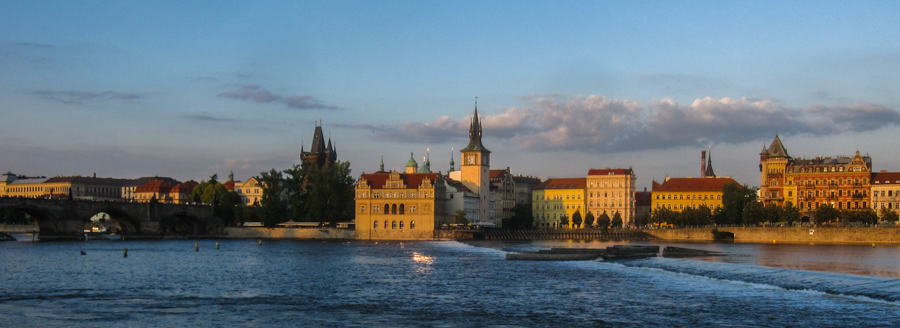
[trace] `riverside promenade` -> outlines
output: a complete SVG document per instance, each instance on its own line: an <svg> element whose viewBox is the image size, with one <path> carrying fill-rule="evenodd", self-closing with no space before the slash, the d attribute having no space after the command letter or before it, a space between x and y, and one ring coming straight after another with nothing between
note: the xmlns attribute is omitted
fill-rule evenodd
<svg viewBox="0 0 900 328"><path fill-rule="evenodd" d="M856 243L862 244L885 243L900 244L900 228L892 227L719 227L718 231L734 233L734 242L745 243ZM673 228L671 229L647 229L641 230L645 233L661 240L710 242L714 241L711 232L712 228Z"/></svg>

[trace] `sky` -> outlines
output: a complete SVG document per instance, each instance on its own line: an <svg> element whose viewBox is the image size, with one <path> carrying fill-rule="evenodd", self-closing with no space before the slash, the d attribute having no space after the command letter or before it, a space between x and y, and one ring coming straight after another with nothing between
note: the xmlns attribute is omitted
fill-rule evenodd
<svg viewBox="0 0 900 328"><path fill-rule="evenodd" d="M751 186L759 186L759 153L778 134L793 157L870 155L875 170L900 171L900 156L896 149L900 110L900 1L123 1L10 1L0 6L0 170L28 176L88 176L130 178L155 175L198 181L233 172L238 181L272 169L284 170L298 163L301 148L309 150L317 121L337 149L339 161L350 161L353 176L378 170L382 155L386 169L403 170L411 152L420 165L427 154L433 171L449 171L451 155L459 168L459 150L468 144L467 130L476 106L483 121L484 145L491 150L492 169L509 168L513 174L540 177L584 177L591 168L634 168L640 190L668 177L700 176L700 151L710 149L715 172Z"/></svg>

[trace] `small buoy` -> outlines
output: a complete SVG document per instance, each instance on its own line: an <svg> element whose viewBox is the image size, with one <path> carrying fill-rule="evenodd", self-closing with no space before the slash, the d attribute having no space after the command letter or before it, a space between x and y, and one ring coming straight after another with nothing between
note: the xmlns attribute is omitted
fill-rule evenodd
<svg viewBox="0 0 900 328"><path fill-rule="evenodd" d="M259 240L259 246L261 246L261 240Z"/></svg>
<svg viewBox="0 0 900 328"><path fill-rule="evenodd" d="M126 253L128 253L128 249L126 247L123 251L123 257L127 258L128 254Z"/></svg>
<svg viewBox="0 0 900 328"><path fill-rule="evenodd" d="M872 247L875 248L875 243L874 244L873 242Z"/></svg>
<svg viewBox="0 0 900 328"><path fill-rule="evenodd" d="M199 244L197 243L195 243L195 251L199 251Z"/></svg>
<svg viewBox="0 0 900 328"><path fill-rule="evenodd" d="M219 247L219 242L216 242L216 248L218 251Z"/></svg>
<svg viewBox="0 0 900 328"><path fill-rule="evenodd" d="M80 254L82 255L86 255L86 252L82 250L81 252L80 250ZM874 245L873 246L874 248Z"/></svg>
<svg viewBox="0 0 900 328"><path fill-rule="evenodd" d="M773 243L776 243L776 240L773 240Z"/></svg>

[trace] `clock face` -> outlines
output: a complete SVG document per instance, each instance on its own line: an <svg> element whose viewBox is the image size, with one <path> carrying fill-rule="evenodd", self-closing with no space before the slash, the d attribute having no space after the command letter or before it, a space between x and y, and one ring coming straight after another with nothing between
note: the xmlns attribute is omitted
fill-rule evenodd
<svg viewBox="0 0 900 328"><path fill-rule="evenodd" d="M475 164L475 156L468 156L466 162L468 164Z"/></svg>

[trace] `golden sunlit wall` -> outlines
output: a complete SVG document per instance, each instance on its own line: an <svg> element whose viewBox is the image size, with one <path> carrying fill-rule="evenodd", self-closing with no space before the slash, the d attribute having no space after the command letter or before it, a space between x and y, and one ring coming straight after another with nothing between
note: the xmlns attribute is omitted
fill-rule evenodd
<svg viewBox="0 0 900 328"><path fill-rule="evenodd" d="M722 207L722 197L723 193L720 191L680 191L676 192L660 191L654 191L652 195L651 208L654 210L665 208L678 212L680 212L687 208L698 208L703 205L707 206L712 210Z"/></svg>
<svg viewBox="0 0 900 328"><path fill-rule="evenodd" d="M584 189L579 188L577 189L535 189L533 195L533 213L535 226L542 227L558 227L562 217L565 216L569 218L569 226L571 226L571 219L574 213L578 211L583 219L585 215L585 204Z"/></svg>

